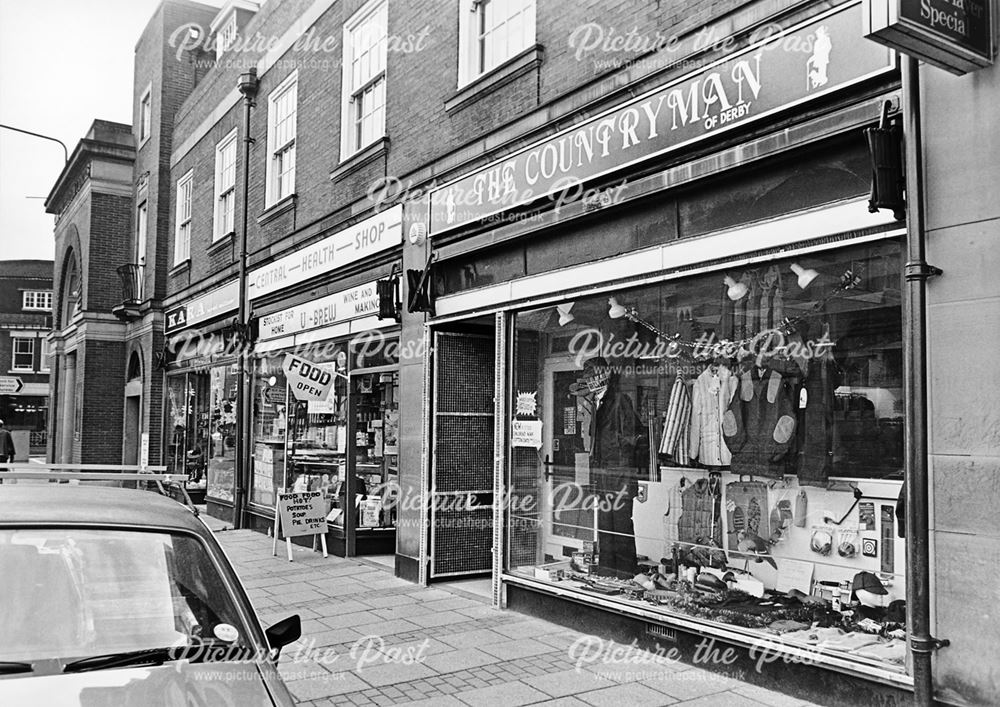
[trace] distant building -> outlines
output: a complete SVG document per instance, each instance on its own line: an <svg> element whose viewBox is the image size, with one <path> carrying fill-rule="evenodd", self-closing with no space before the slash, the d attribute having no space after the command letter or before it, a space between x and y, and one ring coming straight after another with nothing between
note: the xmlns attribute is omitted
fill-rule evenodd
<svg viewBox="0 0 1000 707"><path fill-rule="evenodd" d="M0 260L0 417L15 436L15 445L20 456L30 453L44 453L49 402L49 358L47 334L50 329L53 298L53 262L48 260Z"/></svg>

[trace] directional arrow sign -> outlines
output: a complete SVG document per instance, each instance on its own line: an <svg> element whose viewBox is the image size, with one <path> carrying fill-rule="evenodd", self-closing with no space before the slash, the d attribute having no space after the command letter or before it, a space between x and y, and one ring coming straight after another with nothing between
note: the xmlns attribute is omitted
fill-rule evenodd
<svg viewBox="0 0 1000 707"><path fill-rule="evenodd" d="M20 392L23 387L23 383L20 377L4 376L0 376L0 394L16 394Z"/></svg>

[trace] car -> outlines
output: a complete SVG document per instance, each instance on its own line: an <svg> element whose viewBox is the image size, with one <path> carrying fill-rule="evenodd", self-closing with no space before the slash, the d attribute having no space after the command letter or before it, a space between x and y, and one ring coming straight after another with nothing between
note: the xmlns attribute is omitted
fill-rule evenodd
<svg viewBox="0 0 1000 707"><path fill-rule="evenodd" d="M300 638L300 618L295 614L264 630L234 569L210 529L198 517L194 509L153 492L119 488L43 483L0 486L0 705L184 705L283 706L296 704L275 667L281 648Z"/></svg>

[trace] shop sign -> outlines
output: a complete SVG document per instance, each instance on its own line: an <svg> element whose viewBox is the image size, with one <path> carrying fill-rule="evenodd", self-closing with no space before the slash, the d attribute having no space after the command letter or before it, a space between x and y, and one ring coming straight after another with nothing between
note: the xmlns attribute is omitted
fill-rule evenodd
<svg viewBox="0 0 1000 707"><path fill-rule="evenodd" d="M511 431L511 447L528 447L538 449L542 448L542 422L539 420L512 420Z"/></svg>
<svg viewBox="0 0 1000 707"><path fill-rule="evenodd" d="M252 300L334 270L402 243L402 205L397 205L326 238L251 272L248 277L248 299Z"/></svg>
<svg viewBox="0 0 1000 707"><path fill-rule="evenodd" d="M357 318L377 314L378 310L378 300L375 281L343 291L300 305L261 317L259 323L259 339L263 341L335 324Z"/></svg>
<svg viewBox="0 0 1000 707"><path fill-rule="evenodd" d="M289 387L297 400L304 401L315 401L326 400L330 392L335 374L321 365L313 363L299 356L289 353L284 357L283 366Z"/></svg>
<svg viewBox="0 0 1000 707"><path fill-rule="evenodd" d="M219 315L238 308L239 290L238 281L232 281L205 294L191 300L166 312L166 321L165 328L167 334L213 318Z"/></svg>
<svg viewBox="0 0 1000 707"><path fill-rule="evenodd" d="M312 492L278 492L277 497L277 508L280 519L281 533L286 538L318 534L323 534L327 533L326 510L326 502L321 491Z"/></svg>
<svg viewBox="0 0 1000 707"><path fill-rule="evenodd" d="M864 0L864 35L874 41L958 75L993 65L993 26L990 11L991 0Z"/></svg>
<svg viewBox="0 0 1000 707"><path fill-rule="evenodd" d="M803 25L771 35L737 53L523 149L431 192L431 234L477 221L546 196L572 193L582 183L655 156L661 155L835 91L894 68L893 53L866 41L859 33L861 8L855 4L831 11Z"/></svg>
<svg viewBox="0 0 1000 707"><path fill-rule="evenodd" d="M23 387L23 383L22 378L10 376L0 376L0 394L11 395L19 393Z"/></svg>

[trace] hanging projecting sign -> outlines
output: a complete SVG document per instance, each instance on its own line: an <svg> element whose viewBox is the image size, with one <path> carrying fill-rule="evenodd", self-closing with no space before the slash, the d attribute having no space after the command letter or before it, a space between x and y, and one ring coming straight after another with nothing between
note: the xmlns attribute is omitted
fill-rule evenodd
<svg viewBox="0 0 1000 707"><path fill-rule="evenodd" d="M758 36L761 41L706 68L651 91L431 192L431 234L476 221L546 196L559 199L578 192L579 184L657 155L661 155L894 69L893 53L866 40L860 35L861 5L853 4L825 13L805 24L772 35Z"/></svg>
<svg viewBox="0 0 1000 707"><path fill-rule="evenodd" d="M286 375L287 383L295 398L301 401L315 401L326 400L333 383L334 373L301 357L291 354L286 354L282 368Z"/></svg>
<svg viewBox="0 0 1000 707"><path fill-rule="evenodd" d="M285 336L358 318L378 314L378 300L375 281L360 286L261 317L259 324L259 339L264 340Z"/></svg>
<svg viewBox="0 0 1000 707"><path fill-rule="evenodd" d="M210 319L216 316L238 308L239 288L237 281L232 281L221 286L172 309L167 310L165 327L167 334Z"/></svg>
<svg viewBox="0 0 1000 707"><path fill-rule="evenodd" d="M964 74L991 65L993 61L993 39L990 0L865 0L863 4L864 16L864 34L870 39L958 75Z"/></svg>
<svg viewBox="0 0 1000 707"><path fill-rule="evenodd" d="M304 248L251 272L248 277L248 298L252 300L331 271L402 243L402 205L397 205Z"/></svg>

